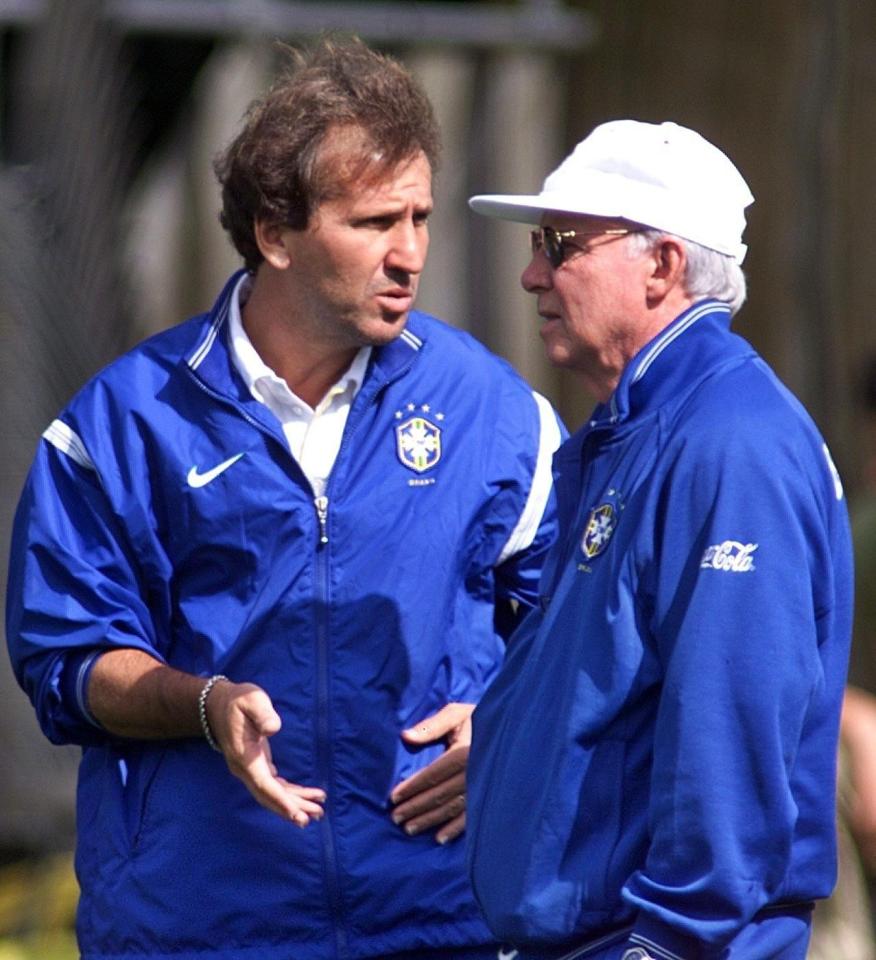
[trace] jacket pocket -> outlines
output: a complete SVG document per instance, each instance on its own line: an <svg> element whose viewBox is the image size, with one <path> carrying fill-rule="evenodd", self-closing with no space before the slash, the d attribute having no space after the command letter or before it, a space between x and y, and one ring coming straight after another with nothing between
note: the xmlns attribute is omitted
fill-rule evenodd
<svg viewBox="0 0 876 960"><path fill-rule="evenodd" d="M626 744L619 740L601 740L596 745L568 752L561 784L557 784L557 801L546 817L542 832L545 854L552 848L557 891L564 891L568 901L559 909L567 914L567 920L583 915L600 916L617 896L610 879L611 867L619 845L621 826L622 790Z"/></svg>
<svg viewBox="0 0 876 960"><path fill-rule="evenodd" d="M150 804L160 772L167 754L167 746L145 745L127 758L128 771L125 787L125 813L127 832L130 839L131 852L136 853L143 844L148 825Z"/></svg>

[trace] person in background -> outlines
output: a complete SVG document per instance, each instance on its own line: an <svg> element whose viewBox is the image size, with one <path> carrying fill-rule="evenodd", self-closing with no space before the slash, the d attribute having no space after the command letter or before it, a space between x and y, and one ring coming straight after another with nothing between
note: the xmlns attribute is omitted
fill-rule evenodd
<svg viewBox="0 0 876 960"><path fill-rule="evenodd" d="M876 370L876 362L871 358L864 366L857 394L865 428L860 436L864 459L862 481L849 500L855 561L855 615L849 677L842 710L838 786L838 881L833 896L817 905L814 915L812 943L807 960L876 960L876 935L873 912L873 883L876 876L876 690L876 592L873 587L876 570Z"/></svg>
<svg viewBox="0 0 876 960"><path fill-rule="evenodd" d="M825 442L803 408L748 343L729 328L745 297L742 235L751 192L731 160L699 134L676 124L618 120L598 126L550 176L537 196L475 196L474 211L536 225L522 284L536 299L546 353L554 364L570 369L599 402L589 421L557 453L555 464L560 534L542 573L539 604L514 635L504 667L476 709L468 778L468 847L474 890L495 935L514 944L523 960L585 957L589 960L801 960L806 955L814 900L828 896L836 877L835 784L837 742L852 623L852 553L844 491Z"/></svg>
<svg viewBox="0 0 876 960"><path fill-rule="evenodd" d="M876 817L876 698L859 687L847 686L844 697L841 720L837 791L837 883L830 897L817 903L813 915L812 934L807 960L876 960L876 937L874 933L872 899L867 885L874 869L874 821Z"/></svg>
<svg viewBox="0 0 876 960"><path fill-rule="evenodd" d="M534 604L542 558L555 533L550 462L564 431L552 408L509 367L467 335L412 309L426 259L439 138L429 101L401 65L355 41L325 41L303 54L248 113L239 135L216 162L223 193L222 221L244 262L209 311L150 339L95 376L46 429L20 501L13 538L6 622L12 663L49 739L81 745L76 866L82 892L76 928L84 960L144 958L482 960L498 952L474 901L464 867L465 781L471 711L499 668L510 626Z"/></svg>

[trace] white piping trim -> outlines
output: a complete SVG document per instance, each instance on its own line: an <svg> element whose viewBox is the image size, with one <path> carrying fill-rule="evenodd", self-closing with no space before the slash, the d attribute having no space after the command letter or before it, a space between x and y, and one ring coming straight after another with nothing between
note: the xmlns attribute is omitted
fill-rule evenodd
<svg viewBox="0 0 876 960"><path fill-rule="evenodd" d="M419 350L423 346L423 341L413 333L406 329L404 329L399 337L415 350Z"/></svg>
<svg viewBox="0 0 876 960"><path fill-rule="evenodd" d="M563 956L560 960L574 960L583 959L588 954L601 947L624 938L624 936L633 928L626 928L623 930L613 932L600 937L582 946Z"/></svg>
<svg viewBox="0 0 876 960"><path fill-rule="evenodd" d="M648 950L657 952L660 956L666 960L683 960L685 959L639 933L632 933L629 938L630 942L641 945Z"/></svg>
<svg viewBox="0 0 876 960"><path fill-rule="evenodd" d="M219 312L207 332L204 339L188 359L188 364L192 370L196 370L206 357L212 346L221 327L227 319L230 305L232 301L238 302L241 286L251 278L245 273L238 281L228 297L224 302Z"/></svg>
<svg viewBox="0 0 876 960"><path fill-rule="evenodd" d="M196 370L203 361L209 352L225 317L224 310L211 325L205 338L195 351L190 357L187 362L191 369Z"/></svg>
<svg viewBox="0 0 876 960"><path fill-rule="evenodd" d="M644 375L650 366L663 350L694 323L707 314L718 312L730 313L730 308L719 301L707 301L698 307L676 326L669 328L652 346L640 362L630 383L637 383Z"/></svg>
<svg viewBox="0 0 876 960"><path fill-rule="evenodd" d="M541 395L533 391L532 395L537 405L540 420L539 443L536 464L528 497L516 526L504 547L497 561L498 565L531 545L539 528L551 491L553 480L552 470L553 454L559 446L562 439L557 419L549 402Z"/></svg>
<svg viewBox="0 0 876 960"><path fill-rule="evenodd" d="M826 443L822 443L822 451L827 463L833 483L835 496L838 501L843 499L844 495L844 489L840 475L831 455L830 451Z"/></svg>
<svg viewBox="0 0 876 960"><path fill-rule="evenodd" d="M82 467L96 472L96 468L87 451L81 439L69 426L59 419L55 419L43 433L42 437L57 449L72 459Z"/></svg>

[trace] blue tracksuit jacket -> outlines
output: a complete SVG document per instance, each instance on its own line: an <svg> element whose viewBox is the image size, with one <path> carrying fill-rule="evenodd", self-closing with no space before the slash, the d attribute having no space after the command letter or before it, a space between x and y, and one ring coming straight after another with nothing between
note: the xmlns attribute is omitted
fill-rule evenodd
<svg viewBox="0 0 876 960"><path fill-rule="evenodd" d="M558 451L555 466L561 535L542 572L541 602L511 639L506 664L476 711L469 774L468 840L474 891L496 935L525 946L570 945L627 927L630 942L665 960L772 956L752 939L755 921L829 894L835 878L834 773L837 733L850 635L852 575L848 524L841 484L824 443L803 409L745 341L730 332L727 306L704 300L683 314L629 363L609 404Z"/></svg>
<svg viewBox="0 0 876 960"><path fill-rule="evenodd" d="M355 399L321 512L274 416L247 392L231 361L224 333L234 277L211 312L154 337L112 365L84 388L44 434L17 515L12 552L7 631L13 665L49 739L84 745L79 781L77 870L82 889L78 930L84 960L205 960L346 960L430 947L485 943L491 940L468 887L462 842L439 846L431 835L409 838L390 821L387 797L395 784L441 754L441 745L413 752L399 738L400 731L452 701L478 701L505 653L494 600L535 601L541 559L554 531L550 461L562 430L551 410L512 370L468 336L418 313L398 340L374 352L363 386ZM281 775L328 791L327 818L302 831L260 807L203 740L140 742L111 737L89 721L82 686L95 653L118 647L139 648L184 671L258 683L269 693L284 722L271 747Z"/></svg>

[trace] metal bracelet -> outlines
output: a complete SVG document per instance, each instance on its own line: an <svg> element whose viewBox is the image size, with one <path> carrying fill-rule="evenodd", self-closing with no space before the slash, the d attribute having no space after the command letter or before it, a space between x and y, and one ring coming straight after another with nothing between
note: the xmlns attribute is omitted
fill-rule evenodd
<svg viewBox="0 0 876 960"><path fill-rule="evenodd" d="M198 699L198 714L201 728L204 736L210 747L217 752L222 752L221 748L214 736L207 717L206 708L207 697L215 684L220 681L228 681L228 677L218 674L209 678L200 692Z"/></svg>

